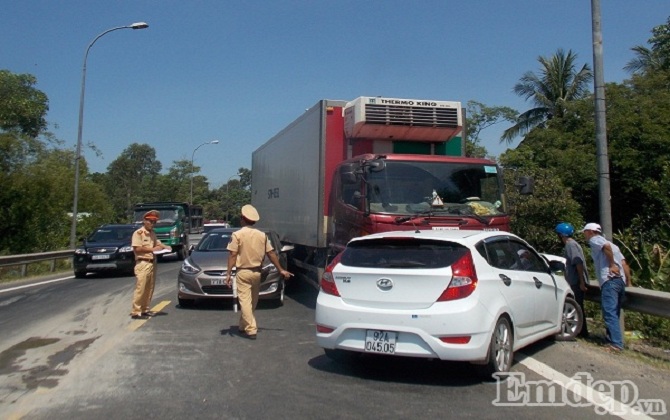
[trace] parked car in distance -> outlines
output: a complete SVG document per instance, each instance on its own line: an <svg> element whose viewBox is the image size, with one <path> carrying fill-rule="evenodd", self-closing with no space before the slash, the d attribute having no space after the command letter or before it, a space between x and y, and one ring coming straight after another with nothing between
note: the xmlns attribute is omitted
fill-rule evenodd
<svg viewBox="0 0 670 420"><path fill-rule="evenodd" d="M74 274L76 278L84 278L88 272L121 272L133 274L135 262L131 241L133 232L138 229L138 225L130 224L106 224L97 228L83 241L82 245L76 248L73 259Z"/></svg>
<svg viewBox="0 0 670 420"><path fill-rule="evenodd" d="M212 220L203 225L203 233L206 233L211 231L211 230L223 228L231 228L230 224L226 222L220 222L216 220Z"/></svg>
<svg viewBox="0 0 670 420"><path fill-rule="evenodd" d="M198 299L224 299L232 301L233 297L232 287L224 284L226 278L228 255L227 246L230 241L232 234L241 228L218 228L205 233L196 246L190 251L190 255L182 264L177 277L178 302L181 307L193 306ZM262 272L259 299L276 301L277 305L283 305L285 280L266 256L262 264ZM264 231L271 243L283 267L286 267L287 259L286 253L293 247L282 245L277 234L273 231Z"/></svg>
<svg viewBox="0 0 670 420"><path fill-rule="evenodd" d="M581 330L583 314L562 274L557 273L561 262L549 262L518 236L500 231L450 230L422 230L380 233L353 239L326 269L321 281L316 306L316 341L328 356L339 361L352 359L364 353L369 353L473 362L485 376L508 372L512 366L514 352L543 338L553 336L559 340L573 340ZM522 253L527 261L521 261Z"/></svg>

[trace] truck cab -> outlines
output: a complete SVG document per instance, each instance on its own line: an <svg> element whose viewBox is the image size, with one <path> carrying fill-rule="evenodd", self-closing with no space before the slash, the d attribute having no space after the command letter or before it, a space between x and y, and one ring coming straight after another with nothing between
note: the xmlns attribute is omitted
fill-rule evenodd
<svg viewBox="0 0 670 420"><path fill-rule="evenodd" d="M338 176L333 178L332 223L332 245L342 247L353 237L390 230L425 229L443 230L450 229L497 230L509 230L509 219L505 210L503 188L499 167L491 160L440 156L404 155L380 155L366 154L343 162L338 168Z"/></svg>
<svg viewBox="0 0 670 420"><path fill-rule="evenodd" d="M163 244L170 246L177 256L179 260L183 260L188 257L190 216L188 203L170 202L158 202L156 203L140 203L135 206L134 211L134 221L141 223L146 212L150 210L156 210L160 212L160 217L153 229L157 237Z"/></svg>

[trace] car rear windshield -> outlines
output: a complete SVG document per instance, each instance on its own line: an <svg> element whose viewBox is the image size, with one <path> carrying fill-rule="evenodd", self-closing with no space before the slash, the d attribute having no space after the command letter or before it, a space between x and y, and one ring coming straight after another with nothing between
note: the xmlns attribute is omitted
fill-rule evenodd
<svg viewBox="0 0 670 420"><path fill-rule="evenodd" d="M422 268L426 269L448 267L468 252L467 248L457 243L441 241L409 238L385 238L380 239L351 242L343 252L340 262L344 265L358 267L401 268Z"/></svg>

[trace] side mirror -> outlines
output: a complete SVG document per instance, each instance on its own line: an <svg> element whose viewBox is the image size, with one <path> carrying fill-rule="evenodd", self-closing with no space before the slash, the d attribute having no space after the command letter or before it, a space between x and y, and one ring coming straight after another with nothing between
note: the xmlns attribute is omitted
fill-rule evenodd
<svg viewBox="0 0 670 420"><path fill-rule="evenodd" d="M356 175L354 171L354 164L346 164L342 166L341 165L339 173L340 175L340 180L343 185L348 185L355 184L357 181Z"/></svg>
<svg viewBox="0 0 670 420"><path fill-rule="evenodd" d="M385 160L381 159L376 159L368 162L369 170L371 172L380 172L384 170L385 170L386 164L385 165Z"/></svg>
<svg viewBox="0 0 670 420"><path fill-rule="evenodd" d="M533 194L534 188L534 179L530 177L520 177L518 181L515 186L518 188L519 194L524 195L528 195Z"/></svg>
<svg viewBox="0 0 670 420"><path fill-rule="evenodd" d="M557 261L549 261L549 265L552 272L565 272L565 265L563 262Z"/></svg>

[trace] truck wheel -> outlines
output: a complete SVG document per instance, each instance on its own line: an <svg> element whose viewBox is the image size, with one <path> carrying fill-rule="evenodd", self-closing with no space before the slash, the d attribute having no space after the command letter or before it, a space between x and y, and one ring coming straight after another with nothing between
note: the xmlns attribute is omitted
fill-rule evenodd
<svg viewBox="0 0 670 420"><path fill-rule="evenodd" d="M85 278L87 273L86 271L75 271L74 274L75 278Z"/></svg>

